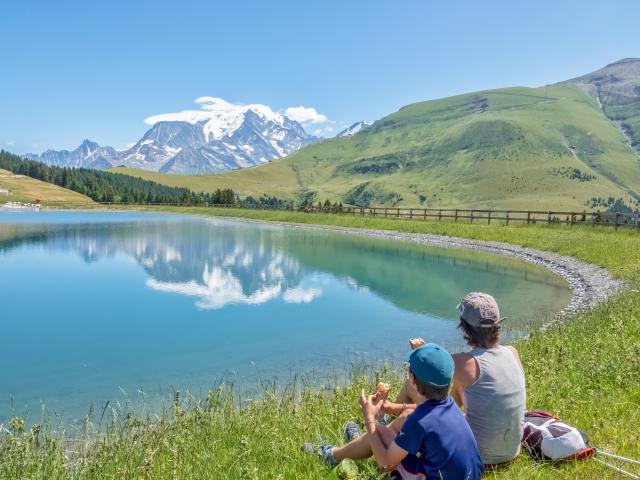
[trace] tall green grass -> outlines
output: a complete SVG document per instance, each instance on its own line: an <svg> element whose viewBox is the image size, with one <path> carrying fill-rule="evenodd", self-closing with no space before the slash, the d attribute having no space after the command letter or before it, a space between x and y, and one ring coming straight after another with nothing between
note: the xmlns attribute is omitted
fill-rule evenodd
<svg viewBox="0 0 640 480"><path fill-rule="evenodd" d="M264 384L261 399L247 402L234 389L223 385L213 388L206 398L177 397L161 414L138 417L130 411L117 412L105 434L95 434L90 427L98 415L88 419L86 428L71 437L52 432L50 426L28 428L18 418L0 434L0 478L77 479L202 479L323 479L331 472L319 459L301 452L302 443L323 437L330 442L341 442L341 427L347 420L360 418L357 396L361 388L371 390L379 378L391 382L397 392L403 378L395 368L368 368L345 365L345 374L317 389L309 379L294 379L286 385ZM528 406L550 411L587 432L597 447L632 457L640 457L640 294L640 232L599 228L546 226L516 227L402 221L304 213L176 208L171 211L202 214L239 216L258 219L360 227L443 234L476 239L505 241L573 256L608 268L615 276L629 282L630 290L591 311L582 313L518 343L527 376ZM621 478L593 461L557 465L535 462L523 455L507 469L485 475L501 479L536 479ZM371 461L359 462L361 478L384 478Z"/></svg>

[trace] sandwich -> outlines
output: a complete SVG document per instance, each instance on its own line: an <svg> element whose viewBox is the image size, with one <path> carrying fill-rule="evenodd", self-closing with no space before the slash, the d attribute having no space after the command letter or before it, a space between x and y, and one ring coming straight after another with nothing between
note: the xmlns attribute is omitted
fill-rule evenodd
<svg viewBox="0 0 640 480"><path fill-rule="evenodd" d="M374 395L376 402L382 400L382 401L386 400L389 394L390 390L390 385L382 382L380 382L376 385L376 389Z"/></svg>

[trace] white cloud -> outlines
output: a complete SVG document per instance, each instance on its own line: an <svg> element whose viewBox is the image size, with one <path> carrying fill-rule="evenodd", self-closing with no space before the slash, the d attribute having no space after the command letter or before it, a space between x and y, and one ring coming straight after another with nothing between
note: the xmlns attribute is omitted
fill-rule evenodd
<svg viewBox="0 0 640 480"><path fill-rule="evenodd" d="M322 294L321 290L313 288L307 289L301 288L291 288L286 290L283 294L283 300L287 303L308 303Z"/></svg>
<svg viewBox="0 0 640 480"><path fill-rule="evenodd" d="M235 104L228 102L221 98L208 96L200 96L193 101L199 108L153 115L144 119L144 123L148 125L154 125L159 122L166 121L181 121L194 124L206 121L204 131L209 140L213 139L220 140L224 137L232 135L242 124L245 112L250 110L267 120L283 126L285 116L304 125L315 124L334 124L325 115L318 113L315 108L300 106L287 108L283 113L276 112L266 105L258 104ZM325 127L325 132L331 131Z"/></svg>
<svg viewBox="0 0 640 480"><path fill-rule="evenodd" d="M297 106L299 107L290 107L285 110L285 115L291 119L297 121L301 123L323 123L328 121L328 118L324 115L317 112L315 108L311 107Z"/></svg>
<svg viewBox="0 0 640 480"><path fill-rule="evenodd" d="M5 140L5 145L10 146L14 146L16 145L16 141L14 140L7 140L6 142Z"/></svg>
<svg viewBox="0 0 640 480"><path fill-rule="evenodd" d="M191 123L199 123L197 122L208 120L211 116L208 112L200 110L185 110L178 112L168 113L153 115L144 119L144 123L148 125L153 125L162 121L183 121Z"/></svg>
<svg viewBox="0 0 640 480"><path fill-rule="evenodd" d="M177 112L157 114L146 118L144 122L150 126L162 121L182 121L194 124L206 121L204 131L208 139L220 140L224 137L232 135L241 125L244 119L244 113L250 110L267 120L283 126L285 121L281 114L273 111L270 107L260 104L235 104L228 102L221 98L208 96L200 96L193 101L199 106L199 110L184 110Z"/></svg>
<svg viewBox="0 0 640 480"><path fill-rule="evenodd" d="M248 295L244 293L241 283L231 272L217 267L210 268L206 265L201 282L192 281L180 283L176 282L164 282L149 278L145 284L150 288L158 291L176 293L184 295L197 297L196 307L203 309L217 309L229 304L261 304L278 297L282 290L281 282L265 285Z"/></svg>

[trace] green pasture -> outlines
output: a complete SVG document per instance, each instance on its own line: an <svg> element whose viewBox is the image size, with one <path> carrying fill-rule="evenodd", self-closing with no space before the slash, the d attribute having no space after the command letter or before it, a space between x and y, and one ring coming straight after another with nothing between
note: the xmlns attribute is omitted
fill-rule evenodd
<svg viewBox="0 0 640 480"><path fill-rule="evenodd" d="M380 378L390 382L397 391L403 379L397 365L373 368L361 365L345 365L344 372L336 372L335 380L318 389L310 387L312 378L294 378L277 386L265 379L261 399L244 399L232 386L214 384L206 398L192 398L185 394L170 400L163 414L139 417L127 411L107 412L110 426L107 433L97 434L92 430L101 412L91 412L82 431L52 432L53 423L32 427L15 418L11 425L4 425L0 438L0 478L15 479L301 479L325 479L331 471L317 458L301 453L302 442L316 441L321 434L329 442L340 442L342 426L346 420L360 418L357 396L362 387L370 391ZM497 240L568 255L602 266L629 284L629 290L595 309L578 314L517 344L526 370L529 408L545 409L587 432L596 447L636 458L640 449L640 266L640 232L597 227L475 225L428 221L391 220L291 212L177 208L164 208L174 212L241 217L263 220L433 233L482 240ZM591 460L557 465L532 461L523 453L515 463L500 472L486 474L486 478L509 479L593 479L622 477ZM359 462L360 479L384 478L372 461Z"/></svg>

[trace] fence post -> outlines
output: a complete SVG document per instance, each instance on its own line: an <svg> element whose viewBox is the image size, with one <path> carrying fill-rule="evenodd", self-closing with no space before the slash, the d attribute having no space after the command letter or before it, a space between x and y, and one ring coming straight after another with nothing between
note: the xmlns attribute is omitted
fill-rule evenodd
<svg viewBox="0 0 640 480"><path fill-rule="evenodd" d="M438 214L438 221L441 221L442 219L442 209L439 209Z"/></svg>
<svg viewBox="0 0 640 480"><path fill-rule="evenodd" d="M474 210L471 210L470 213L470 223L473 223L474 217Z"/></svg>
<svg viewBox="0 0 640 480"><path fill-rule="evenodd" d="M615 217L615 228L617 231L619 224L619 222L620 212L616 212Z"/></svg>
<svg viewBox="0 0 640 480"><path fill-rule="evenodd" d="M410 213L410 220L414 219L413 218L413 210L411 207L409 211Z"/></svg>
<svg viewBox="0 0 640 480"><path fill-rule="evenodd" d="M397 218L400 218L400 208L397 208Z"/></svg>
<svg viewBox="0 0 640 480"><path fill-rule="evenodd" d="M571 214L571 223L569 224L574 225L575 221L575 214L573 211Z"/></svg>
<svg viewBox="0 0 640 480"><path fill-rule="evenodd" d="M491 211L489 211L488 214L487 218L488 222L488 224L490 224L491 218Z"/></svg>
<svg viewBox="0 0 640 480"><path fill-rule="evenodd" d="M388 212L388 208L385 207L384 212L384 218L387 218Z"/></svg>
<svg viewBox="0 0 640 480"><path fill-rule="evenodd" d="M506 211L506 224L508 227L509 223L509 211Z"/></svg>
<svg viewBox="0 0 640 480"><path fill-rule="evenodd" d="M527 225L531 224L530 223L531 217L531 213L529 210L527 213Z"/></svg>
<svg viewBox="0 0 640 480"><path fill-rule="evenodd" d="M427 209L425 209L427 208L423 209L423 218L426 222L427 216Z"/></svg>
<svg viewBox="0 0 640 480"><path fill-rule="evenodd" d="M375 219L376 216L376 207L374 207L373 210L373 215Z"/></svg>
<svg viewBox="0 0 640 480"><path fill-rule="evenodd" d="M550 226L551 222L551 213L552 212L548 211L547 216L547 222Z"/></svg>
<svg viewBox="0 0 640 480"><path fill-rule="evenodd" d="M455 211L454 222L457 223L458 217L458 209L455 209Z"/></svg>

